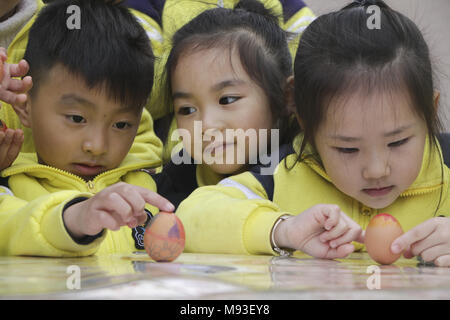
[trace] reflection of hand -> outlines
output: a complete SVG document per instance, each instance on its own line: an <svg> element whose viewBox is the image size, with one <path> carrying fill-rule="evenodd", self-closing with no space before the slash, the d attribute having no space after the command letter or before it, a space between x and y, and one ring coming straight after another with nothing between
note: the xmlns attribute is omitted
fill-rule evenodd
<svg viewBox="0 0 450 320"><path fill-rule="evenodd" d="M323 258L332 259L345 257L354 251L353 241L363 242L363 233L361 227L344 213L335 205L320 204L313 207L296 216L290 218L281 222L275 232L275 241L279 247L300 250L309 255L319 258Z"/></svg>
<svg viewBox="0 0 450 320"><path fill-rule="evenodd" d="M148 203L165 211L173 211L174 207L167 200L156 193L147 189L121 182L108 187L104 189L89 199L75 204L66 209L64 213L64 220L66 227L74 238L80 238L89 235L96 235L104 229L116 230L125 225L134 228L145 223L147 216L145 209L145 204Z"/></svg>
<svg viewBox="0 0 450 320"><path fill-rule="evenodd" d="M14 161L17 157L20 151L24 138L23 131L20 129L11 129L9 128L4 131L0 131L0 170L8 168Z"/></svg>
<svg viewBox="0 0 450 320"><path fill-rule="evenodd" d="M425 261L432 261L437 266L450 266L450 218L446 217L437 217L428 220L415 227L394 240L391 246L391 251L394 253L398 253L405 250L404 255L407 258L411 258L415 256L420 256Z"/></svg>
<svg viewBox="0 0 450 320"><path fill-rule="evenodd" d="M15 110L17 106L21 106L25 104L27 100L27 93L32 87L32 80L30 76L23 77L29 72L29 65L25 60L21 60L18 64L6 64L7 57L6 50L0 47L0 66L2 69L0 80L0 100L12 105ZM12 79L16 77L20 78L25 77L22 79Z"/></svg>

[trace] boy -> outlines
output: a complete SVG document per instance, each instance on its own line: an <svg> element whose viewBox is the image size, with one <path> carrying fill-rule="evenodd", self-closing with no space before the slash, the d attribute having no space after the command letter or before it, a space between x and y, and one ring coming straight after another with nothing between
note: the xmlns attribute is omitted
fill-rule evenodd
<svg viewBox="0 0 450 320"><path fill-rule="evenodd" d="M29 36L29 32L38 14L45 6L43 0L2 0L0 7L0 13L5 20L0 23L0 41L7 50L0 47L0 59L8 62L9 66L13 66L16 72L11 72L11 76L18 77L23 77L28 64L23 59ZM32 85L31 77L25 77L20 81L16 78L13 86L7 87L0 82L0 107L9 111L9 129L3 138L0 131L0 170L8 167L16 156L18 148L25 152L35 152L30 130L22 125L9 104L14 108L25 101L27 92ZM161 162L162 144L153 131L153 121L148 110L144 110L138 132L130 152L142 159L151 160L158 158ZM162 35L158 23L142 13L134 10L130 10L146 32L155 55L160 56L162 48ZM66 18L69 25L77 20L76 11L69 10L66 14ZM10 32L1 26L5 24L14 24L18 27ZM9 79L5 75L4 82ZM156 101L152 105L159 105ZM109 0L103 2L114 2ZM146 107L150 108L148 103Z"/></svg>
<svg viewBox="0 0 450 320"><path fill-rule="evenodd" d="M50 4L42 10L31 30L25 58L29 63L34 85L25 104L15 109L23 126L31 130L36 153L21 153L11 167L1 172L8 186L0 189L0 255L80 256L120 252L128 253L142 248L142 224L147 220L149 204L166 211L173 211L173 205L152 191L156 185L144 169L158 165L158 160L141 160L132 155L128 155L139 125L143 108L153 85L153 69L154 59L146 33L124 6L100 0L64 0ZM72 30L66 26L67 8L71 5L78 5L81 13L81 28ZM7 123L6 111L1 108L0 117Z"/></svg>

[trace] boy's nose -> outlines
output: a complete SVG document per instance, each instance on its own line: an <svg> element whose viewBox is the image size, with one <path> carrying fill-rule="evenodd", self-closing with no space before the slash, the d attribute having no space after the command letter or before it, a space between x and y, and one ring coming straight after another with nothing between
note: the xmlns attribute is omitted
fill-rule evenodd
<svg viewBox="0 0 450 320"><path fill-rule="evenodd" d="M86 138L83 143L83 151L92 155L97 156L104 154L107 150L107 140L103 135L99 134L95 134Z"/></svg>

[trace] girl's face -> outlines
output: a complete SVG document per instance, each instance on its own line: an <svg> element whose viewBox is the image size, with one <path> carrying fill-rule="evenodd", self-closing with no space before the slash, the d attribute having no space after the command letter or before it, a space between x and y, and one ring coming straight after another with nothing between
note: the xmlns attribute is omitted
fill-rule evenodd
<svg viewBox="0 0 450 320"><path fill-rule="evenodd" d="M197 51L192 51L180 57L171 77L173 103L178 127L188 133L188 138L182 133L184 147L197 162L208 164L216 172L222 174L230 174L245 170L246 164L257 157L259 129L268 129L267 136L271 136L269 131L272 126L272 117L268 100L263 90L252 81L244 70L237 53L233 51L230 57L229 50L213 48Z"/></svg>
<svg viewBox="0 0 450 320"><path fill-rule="evenodd" d="M356 94L331 103L324 120L319 126L315 138L316 147L321 158L325 169L330 178L338 189L369 207L377 209L385 208L394 202L400 194L412 184L418 175L422 162L424 146L427 133L426 123L415 113L408 95L403 92L398 93L374 94L367 96Z"/></svg>

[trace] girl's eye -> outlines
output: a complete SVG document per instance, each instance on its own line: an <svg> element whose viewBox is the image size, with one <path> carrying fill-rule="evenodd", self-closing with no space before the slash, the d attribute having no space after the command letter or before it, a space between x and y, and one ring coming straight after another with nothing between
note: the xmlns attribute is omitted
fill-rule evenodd
<svg viewBox="0 0 450 320"><path fill-rule="evenodd" d="M193 107L183 107L179 108L177 113L181 115L188 115L193 113L197 110Z"/></svg>
<svg viewBox="0 0 450 320"><path fill-rule="evenodd" d="M227 97L223 97L219 99L219 103L222 105L225 105L230 104L240 99L239 97L231 96L225 96Z"/></svg>
<svg viewBox="0 0 450 320"><path fill-rule="evenodd" d="M359 151L357 148L342 148L336 147L336 150L341 153L350 154L355 153Z"/></svg>
<svg viewBox="0 0 450 320"><path fill-rule="evenodd" d="M409 139L410 138L404 138L406 139L399 140L388 144L389 147L397 147L402 145L406 143Z"/></svg>
<svg viewBox="0 0 450 320"><path fill-rule="evenodd" d="M71 121L75 123L82 123L86 122L84 118L82 116L76 115L67 115L66 117Z"/></svg>
<svg viewBox="0 0 450 320"><path fill-rule="evenodd" d="M130 124L126 122L118 122L114 124L114 128L115 127L119 129L125 129L131 127L131 124Z"/></svg>

